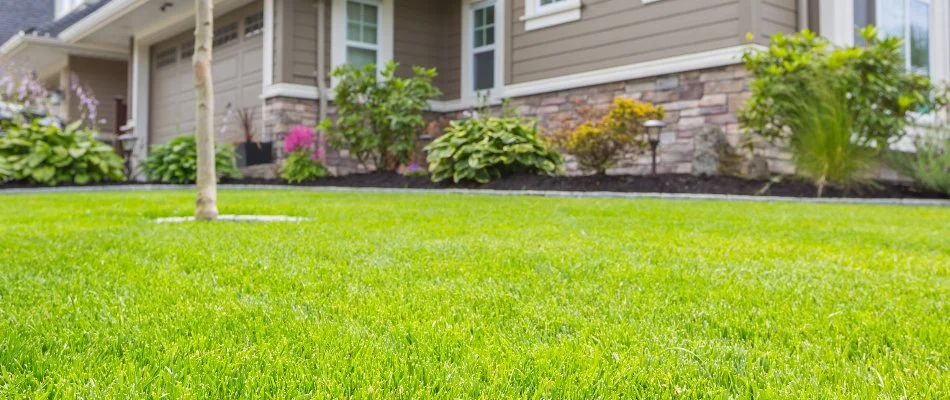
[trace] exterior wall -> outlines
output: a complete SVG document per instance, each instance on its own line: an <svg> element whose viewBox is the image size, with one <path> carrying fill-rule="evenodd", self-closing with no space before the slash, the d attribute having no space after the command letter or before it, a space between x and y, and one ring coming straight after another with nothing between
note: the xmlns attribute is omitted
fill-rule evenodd
<svg viewBox="0 0 950 400"><path fill-rule="evenodd" d="M658 149L658 173L694 173L695 138L705 125L713 125L723 128L728 142L736 148L742 136L736 114L749 94L747 73L740 64L726 67L607 84L513 99L511 104L517 107L521 115L538 119L541 130L550 132L582 122L576 111L578 106L591 106L605 112L615 97L631 98L663 106L667 114L667 127L661 138L661 143ZM607 172L615 174L645 174L650 172L650 155L648 151L638 157L629 154L617 167ZM576 163L568 162L567 169L569 174L581 173ZM782 161L786 156L778 154L767 154L777 161ZM783 168L781 162L771 162L777 170Z"/></svg>
<svg viewBox="0 0 950 400"><path fill-rule="evenodd" d="M99 102L97 112L99 121L98 128L104 133L108 134L114 131L116 113L115 98L120 97L125 98L127 94L127 62L74 56L69 56L67 71L76 76L80 84L89 89ZM80 118L79 101L68 87L62 87L63 92L68 96L69 111L67 117L68 121Z"/></svg>
<svg viewBox="0 0 950 400"><path fill-rule="evenodd" d="M461 51L461 1L427 0L400 0L395 8L394 47L394 59L401 64L399 73L404 76L409 75L413 66L436 67L439 74L434 83L444 93L440 99L456 99L460 97Z"/></svg>
<svg viewBox="0 0 950 400"><path fill-rule="evenodd" d="M527 32L520 17L524 15L524 0L510 0L510 26L511 40L508 70L510 75L507 83L520 83L630 64L743 44L747 30L743 30L743 16L750 9L741 8L742 4L751 0L666 0L645 4L640 1L620 0L583 0L581 20Z"/></svg>
<svg viewBox="0 0 950 400"><path fill-rule="evenodd" d="M759 14L757 20L758 21L756 42L765 45L769 43L769 37L779 32L786 33L796 32L799 30L798 23L798 14L797 10L798 0L757 0L760 1L758 10Z"/></svg>
<svg viewBox="0 0 950 400"><path fill-rule="evenodd" d="M275 68L274 83L288 83L312 86L316 86L317 57L316 53L317 21L316 15L315 0L275 0ZM331 57L331 25L332 5L330 0L325 0L325 58L327 63L326 70L330 73Z"/></svg>

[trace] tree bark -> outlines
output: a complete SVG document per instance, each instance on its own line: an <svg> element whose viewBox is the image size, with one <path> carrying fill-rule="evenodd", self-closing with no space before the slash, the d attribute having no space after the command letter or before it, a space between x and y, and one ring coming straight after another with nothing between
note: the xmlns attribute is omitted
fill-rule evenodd
<svg viewBox="0 0 950 400"><path fill-rule="evenodd" d="M196 19L195 42L193 61L197 110L195 131L197 143L197 187L196 220L212 221L217 219L215 155L214 130L214 107L213 84L211 69L212 57L213 19L213 7L212 0L196 0Z"/></svg>

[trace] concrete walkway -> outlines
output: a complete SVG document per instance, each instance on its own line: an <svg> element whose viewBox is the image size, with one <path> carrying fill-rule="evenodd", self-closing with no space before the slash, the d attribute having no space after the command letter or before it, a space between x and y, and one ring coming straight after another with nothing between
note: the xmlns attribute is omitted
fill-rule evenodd
<svg viewBox="0 0 950 400"><path fill-rule="evenodd" d="M950 207L950 200L932 199L868 199L846 198L808 198L769 196L730 195L710 194L598 192L545 191L535 190L453 189L364 188L342 187L314 187L271 185L244 185L222 184L217 186L223 190L274 190L334 192L381 193L444 193L468 195L520 196L583 198L653 199L678 200L702 200L760 202L816 203L825 204L861 204ZM58 187L40 188L0 189L0 195L93 192L145 191L194 189L194 185L116 185L111 186Z"/></svg>

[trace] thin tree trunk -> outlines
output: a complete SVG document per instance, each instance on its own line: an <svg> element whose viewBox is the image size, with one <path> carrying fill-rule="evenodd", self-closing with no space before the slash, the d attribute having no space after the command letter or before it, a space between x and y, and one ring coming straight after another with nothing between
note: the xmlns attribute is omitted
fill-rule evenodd
<svg viewBox="0 0 950 400"><path fill-rule="evenodd" d="M214 118L213 113L214 107L213 84L211 71L212 55L213 20L213 7L212 0L196 0L196 17L195 46L193 58L193 62L195 77L196 109L196 124L195 131L197 143L197 184L196 219L207 221L217 220L218 210L216 204L216 184L214 130Z"/></svg>

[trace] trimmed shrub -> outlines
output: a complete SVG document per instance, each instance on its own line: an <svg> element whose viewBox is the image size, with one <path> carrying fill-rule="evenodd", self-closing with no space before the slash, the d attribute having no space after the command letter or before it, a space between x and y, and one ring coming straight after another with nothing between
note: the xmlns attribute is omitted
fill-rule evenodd
<svg viewBox="0 0 950 400"><path fill-rule="evenodd" d="M790 127L790 114L797 105L793 100L811 97L812 83L816 78L846 92L843 103L851 116L853 132L861 141L871 143L882 150L902 137L915 112L937 109L947 104L947 97L936 88L928 77L906 71L900 38L878 39L878 31L870 25L861 32L868 46L835 48L826 40L807 30L791 36L785 36L779 33L772 37L770 47L765 50L750 50L743 57L746 68L754 79L751 85L751 96L739 113L740 122L748 132L760 134L768 139L782 141L795 132Z"/></svg>
<svg viewBox="0 0 950 400"><path fill-rule="evenodd" d="M485 183L497 178L515 173L530 173L553 174L559 171L563 164L562 157L557 152L549 150L546 144L539 136L536 124L526 124L515 118L472 118L451 123L445 134L426 147L432 180L436 183L450 178L457 183L464 180L470 180Z"/></svg>
<svg viewBox="0 0 950 400"><path fill-rule="evenodd" d="M121 181L125 179L123 159L110 146L95 139L99 133L89 129L80 129L81 120L62 128L55 125L42 126L36 118L28 124L4 122L2 127L6 134L0 137L0 182L7 181L23 182L32 184L55 185L68 182L83 184L107 181Z"/></svg>
<svg viewBox="0 0 950 400"><path fill-rule="evenodd" d="M371 162L377 169L392 170L411 161L417 135L425 126L422 112L428 108L429 101L439 96L440 91L431 84L436 75L435 69L413 68L413 77L401 78L394 75L399 64L390 62L378 73L375 65L368 65L361 69L350 66L337 68L332 75L340 81L335 87L335 103L339 117L333 123L329 120L321 122L321 127L329 134L330 144L337 148L346 149L364 164Z"/></svg>
<svg viewBox="0 0 950 400"><path fill-rule="evenodd" d="M314 152L313 147L315 140L315 134L312 129L301 125L293 127L284 144L284 152L289 155L281 167L281 178L290 183L297 183L315 180L327 176L328 172L321 160L320 152Z"/></svg>
<svg viewBox="0 0 950 400"><path fill-rule="evenodd" d="M574 156L582 169L604 175L606 170L614 166L624 154L630 153L641 154L648 146L644 125L647 120L654 119L662 120L665 116L663 109L652 105L618 97L607 114L596 121L585 121L575 128L562 131L554 135L552 141L566 153ZM590 111L582 111L582 115L589 117Z"/></svg>
<svg viewBox="0 0 950 400"><path fill-rule="evenodd" d="M195 135L186 135L174 138L167 144L153 146L147 158L144 166L146 174L149 180L162 183L185 184L192 184L196 182L197 176L197 147ZM236 154L233 146L229 144L215 143L215 170L218 178L224 177L239 178L241 175L235 163Z"/></svg>

